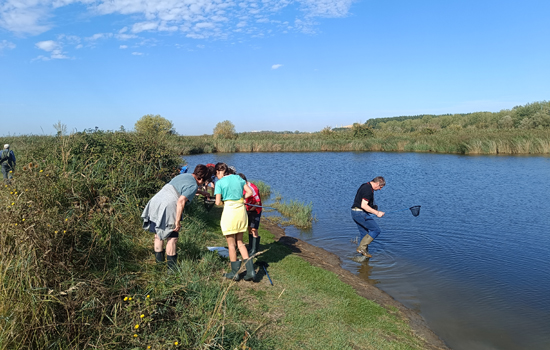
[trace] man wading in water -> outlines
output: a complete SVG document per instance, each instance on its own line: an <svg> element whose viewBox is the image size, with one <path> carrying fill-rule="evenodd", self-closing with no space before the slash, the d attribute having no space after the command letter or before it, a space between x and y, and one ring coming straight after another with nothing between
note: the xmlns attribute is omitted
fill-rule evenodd
<svg viewBox="0 0 550 350"><path fill-rule="evenodd" d="M385 185L384 177L378 176L371 181L360 186L357 192L351 209L352 217L359 229L361 240L357 249L357 252L361 254L366 258L370 258L373 256L368 253L368 246L381 232L379 227L371 214L380 217L384 216L384 212L378 210L378 206L374 204L374 192L382 189Z"/></svg>

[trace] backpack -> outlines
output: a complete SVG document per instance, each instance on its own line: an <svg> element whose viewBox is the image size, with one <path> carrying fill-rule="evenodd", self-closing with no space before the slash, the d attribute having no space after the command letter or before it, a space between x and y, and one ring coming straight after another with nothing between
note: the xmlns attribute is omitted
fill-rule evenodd
<svg viewBox="0 0 550 350"><path fill-rule="evenodd" d="M10 152L12 152L8 149L5 149L0 152L0 163L4 163L4 162L9 160L10 158Z"/></svg>

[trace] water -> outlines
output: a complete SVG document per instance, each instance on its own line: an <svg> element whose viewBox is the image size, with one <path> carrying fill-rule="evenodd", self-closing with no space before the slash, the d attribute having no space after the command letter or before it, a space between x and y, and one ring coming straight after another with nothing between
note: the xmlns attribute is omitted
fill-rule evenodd
<svg viewBox="0 0 550 350"><path fill-rule="evenodd" d="M550 157L468 156L403 153L238 153L233 154L210 154L185 157L191 166L222 161L234 166L249 178L264 181L287 200L296 199L307 203L311 200L317 220L311 230L302 231L292 227L286 229L286 233L341 256L342 266L383 290L408 307L419 312L425 319L429 327L452 348L457 350L522 349L550 349L550 181ZM381 211L391 211L422 205L419 217L413 217L409 210L390 214L377 220L383 231L370 247L373 258L361 264L352 262L356 246L351 242L359 234L350 214L350 209L357 187L379 175L386 177L387 185L374 195Z"/></svg>

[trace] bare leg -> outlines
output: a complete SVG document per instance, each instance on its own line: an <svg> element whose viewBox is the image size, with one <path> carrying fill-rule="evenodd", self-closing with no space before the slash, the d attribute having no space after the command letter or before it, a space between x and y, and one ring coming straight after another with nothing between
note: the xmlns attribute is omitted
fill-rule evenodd
<svg viewBox="0 0 550 350"><path fill-rule="evenodd" d="M166 248L166 253L168 256L172 256L176 255L176 246L178 239L177 237L172 237L167 239Z"/></svg>
<svg viewBox="0 0 550 350"><path fill-rule="evenodd" d="M243 259L248 259L249 257L247 249L242 239L243 239L243 232L241 232L236 234L236 239L239 251L240 252Z"/></svg>
<svg viewBox="0 0 550 350"><path fill-rule="evenodd" d="M163 252L163 242L155 233L154 242L154 251L157 252Z"/></svg>
<svg viewBox="0 0 550 350"><path fill-rule="evenodd" d="M259 237L258 232L259 231L255 228L249 228L249 234L250 232L253 236L254 237Z"/></svg>
<svg viewBox="0 0 550 350"><path fill-rule="evenodd" d="M235 236L237 236L233 234L231 235L225 235L228 246L229 256L230 261L233 262L237 261L236 244ZM241 242L242 240L242 235L241 237Z"/></svg>

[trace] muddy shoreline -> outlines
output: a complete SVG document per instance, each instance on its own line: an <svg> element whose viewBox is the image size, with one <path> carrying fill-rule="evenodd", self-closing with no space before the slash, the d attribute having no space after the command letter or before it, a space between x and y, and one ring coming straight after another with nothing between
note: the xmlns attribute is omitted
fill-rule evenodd
<svg viewBox="0 0 550 350"><path fill-rule="evenodd" d="M301 257L313 265L319 267L337 274L340 280L354 288L358 295L373 301L386 308L391 307L397 309L403 319L407 320L413 332L425 341L425 349L449 349L445 344L426 324L424 320L418 313L407 308L383 291L368 283L362 280L357 276L341 267L341 261L339 257L321 248L311 245L296 238L285 235L284 229L268 220L264 219L262 222L262 227L269 231L275 236L275 240L284 245L290 248L293 253Z"/></svg>

